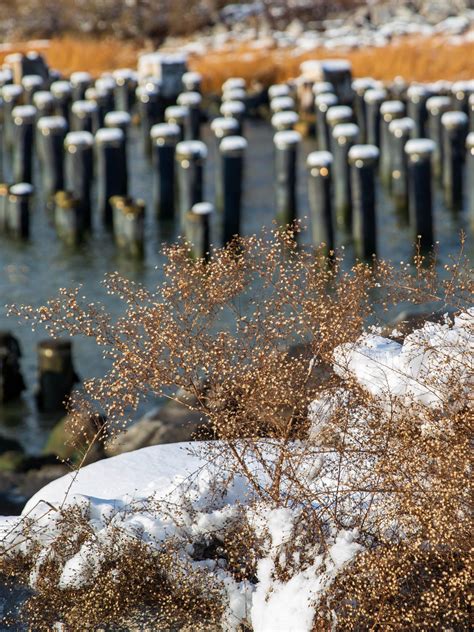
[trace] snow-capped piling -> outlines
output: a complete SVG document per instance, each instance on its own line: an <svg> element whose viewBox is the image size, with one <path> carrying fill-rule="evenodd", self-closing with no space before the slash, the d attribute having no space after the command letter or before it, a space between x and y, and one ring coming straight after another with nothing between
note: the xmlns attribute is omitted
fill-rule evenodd
<svg viewBox="0 0 474 632"><path fill-rule="evenodd" d="M469 116L469 130L471 133L474 132L474 94L471 94L469 98L468 106Z"/></svg>
<svg viewBox="0 0 474 632"><path fill-rule="evenodd" d="M287 84L284 83L280 84L275 84L271 85L268 89L268 96L270 101L276 98L281 97L291 96L291 92L290 88Z"/></svg>
<svg viewBox="0 0 474 632"><path fill-rule="evenodd" d="M282 111L276 113L272 116L271 121L272 126L276 132L279 131L290 130L294 129L300 119L297 113L292 111Z"/></svg>
<svg viewBox="0 0 474 632"><path fill-rule="evenodd" d="M188 71L183 74L182 79L183 88L189 92L195 92L202 93L202 83L203 79L202 75L198 72L192 71Z"/></svg>
<svg viewBox="0 0 474 632"><path fill-rule="evenodd" d="M44 90L45 86L44 81L42 77L38 75L24 75L21 80L21 84L23 88L24 92L23 96L25 104L33 105L33 98L35 93L39 91Z"/></svg>
<svg viewBox="0 0 474 632"><path fill-rule="evenodd" d="M317 96L315 100L316 126L316 132L318 149L322 151L330 151L331 141L327 121L327 113L330 108L336 106L338 102L338 100L335 94L328 93L324 93Z"/></svg>
<svg viewBox="0 0 474 632"><path fill-rule="evenodd" d="M391 170L391 158L392 152L391 143L392 137L389 131L389 126L391 122L397 119L403 118L405 114L405 106L401 101L395 100L383 102L380 107L380 172L382 180L387 186L390 182Z"/></svg>
<svg viewBox="0 0 474 632"><path fill-rule="evenodd" d="M66 191L58 191L54 197L54 220L57 233L61 240L69 246L75 246L81 242L83 238L85 229L83 215L81 207L81 202L70 193Z"/></svg>
<svg viewBox="0 0 474 632"><path fill-rule="evenodd" d="M270 108L273 113L284 111L295 111L295 104L294 99L290 96L279 96L274 98L270 102Z"/></svg>
<svg viewBox="0 0 474 632"><path fill-rule="evenodd" d="M109 76L104 76L97 79L94 84L95 90L95 100L99 109L99 116L102 126L106 114L111 111L115 111L115 99L114 95L115 85L115 80Z"/></svg>
<svg viewBox="0 0 474 632"><path fill-rule="evenodd" d="M28 239L30 234L30 204L33 191L32 185L28 183L18 183L10 187L8 193L8 198L6 218L6 225L8 233L12 236L19 239Z"/></svg>
<svg viewBox="0 0 474 632"><path fill-rule="evenodd" d="M21 182L32 183L32 167L34 136L34 130L37 112L36 108L32 105L16 106L12 112L12 117L14 128L13 161L13 177L15 182Z"/></svg>
<svg viewBox="0 0 474 632"><path fill-rule="evenodd" d="M328 128L329 138L329 149L334 155L336 142L333 133L336 126L353 122L353 112L350 107L342 105L337 105L329 108L326 115L326 120Z"/></svg>
<svg viewBox="0 0 474 632"><path fill-rule="evenodd" d="M470 95L474 93L474 81L458 81L452 84L451 89L453 100L454 109L461 112L468 113L468 104Z"/></svg>
<svg viewBox="0 0 474 632"><path fill-rule="evenodd" d="M379 149L373 145L355 145L349 150L348 158L351 169L351 186L353 215L352 228L356 255L363 259L368 259L377 252L375 180L379 155Z"/></svg>
<svg viewBox="0 0 474 632"><path fill-rule="evenodd" d="M207 150L206 146L202 141L189 141L179 142L176 147L176 157L179 215L180 226L184 228L186 215L195 204L203 201L204 177L204 168L207 155Z"/></svg>
<svg viewBox="0 0 474 632"><path fill-rule="evenodd" d="M175 156L176 146L180 139L181 133L180 128L174 124L167 124L164 123L155 125L151 129L150 134L152 142L152 161L154 177L154 208L157 216L162 220L172 220L175 215Z"/></svg>
<svg viewBox="0 0 474 632"><path fill-rule="evenodd" d="M396 207L402 214L405 221L408 221L408 180L407 157L405 150L405 146L407 142L413 134L415 129L415 123L410 117L404 117L391 122L389 126L389 131L391 135L391 172L390 183L391 191Z"/></svg>
<svg viewBox="0 0 474 632"><path fill-rule="evenodd" d="M247 148L247 141L241 136L226 136L220 143L219 150L221 158L222 180L222 241L224 245L231 240L234 235L240 235L242 197L244 166L245 153Z"/></svg>
<svg viewBox="0 0 474 632"><path fill-rule="evenodd" d="M408 159L409 208L410 222L415 238L420 240L420 248L425 251L432 247L434 240L433 229L432 159L436 144L430 139L411 139L406 144L405 149Z"/></svg>
<svg viewBox="0 0 474 632"><path fill-rule="evenodd" d="M136 72L128 68L117 69L113 74L113 78L115 81L114 94L115 108L116 110L130 113L132 111L135 101L135 93L137 86L137 77Z"/></svg>
<svg viewBox="0 0 474 632"><path fill-rule="evenodd" d="M441 123L441 119L444 113L448 112L452 107L450 97L444 96L433 96L427 100L426 105L428 116L427 126L428 136L435 144L435 148L433 156L433 167L435 175L440 176L442 172L443 158L443 128Z"/></svg>
<svg viewBox="0 0 474 632"><path fill-rule="evenodd" d="M0 367L0 403L4 404L10 401L17 399L25 388L25 385L21 371L20 360L22 354L19 342L10 332L2 330L0 333L0 357L3 359Z"/></svg>
<svg viewBox="0 0 474 632"><path fill-rule="evenodd" d="M113 211L113 217L114 237L117 245L125 254L135 257L142 257L144 254L144 230L145 204L143 200L134 200L130 198L122 196L113 196L110 201Z"/></svg>
<svg viewBox="0 0 474 632"><path fill-rule="evenodd" d="M297 216L297 198L296 194L297 178L297 170L298 152L301 141L301 136L299 132L291 130L276 132L274 137L275 153L276 179L276 213L278 222L283 226L293 223Z"/></svg>
<svg viewBox="0 0 474 632"><path fill-rule="evenodd" d="M230 101L239 101L245 103L247 96L246 90L241 88L234 88L224 92L221 99L223 103Z"/></svg>
<svg viewBox="0 0 474 632"><path fill-rule="evenodd" d="M60 80L52 83L50 87L50 91L53 96L55 103L55 114L63 117L69 124L70 118L70 109L72 101L72 88L69 81Z"/></svg>
<svg viewBox="0 0 474 632"><path fill-rule="evenodd" d="M414 84L408 87L406 95L407 97L407 114L414 122L415 127L413 133L415 138L422 138L427 137L427 125L428 113L426 105L427 101L433 93L428 87L418 84Z"/></svg>
<svg viewBox="0 0 474 632"><path fill-rule="evenodd" d="M62 116L54 116L52 117L42 117L37 123L37 136L38 153L41 163L41 171L43 187L43 194L47 200L53 196L58 191L64 189L64 141L67 130L67 122Z"/></svg>
<svg viewBox="0 0 474 632"><path fill-rule="evenodd" d="M208 260L210 255L210 220L214 211L213 205L208 202L202 202L194 205L190 211L186 215L185 228L186 238L190 245L193 258Z"/></svg>
<svg viewBox="0 0 474 632"><path fill-rule="evenodd" d="M185 128L185 136L187 140L200 140L201 134L201 127L202 111L201 113L202 95L198 92L183 92L178 97L177 103L181 106L185 106L188 111Z"/></svg>
<svg viewBox="0 0 474 632"><path fill-rule="evenodd" d="M72 89L72 101L81 101L85 99L85 93L87 89L92 85L92 76L87 72L78 71L80 72L73 72L70 77L70 82Z"/></svg>
<svg viewBox="0 0 474 632"><path fill-rule="evenodd" d="M358 126L352 123L343 123L335 126L333 130L333 153L334 161L333 172L334 194L337 223L350 231L352 221L352 212L351 183L350 170L348 162L348 154L351 147L359 142L359 130Z"/></svg>
<svg viewBox="0 0 474 632"><path fill-rule="evenodd" d="M165 109L164 117L166 123L177 125L180 131L180 136L179 140L184 142L186 131L186 122L188 118L189 114L187 106L170 106Z"/></svg>
<svg viewBox="0 0 474 632"><path fill-rule="evenodd" d="M56 112L55 104L55 100L51 92L43 90L40 90L34 94L32 99L34 107L37 109L37 119L41 118L43 116L53 116Z"/></svg>
<svg viewBox="0 0 474 632"><path fill-rule="evenodd" d="M128 142L130 133L131 121L131 117L128 112L115 110L107 113L104 118L104 127L107 128L119 129L123 132L124 140L125 166L127 182L128 180Z"/></svg>
<svg viewBox="0 0 474 632"><path fill-rule="evenodd" d="M151 83L138 86L136 90L136 98L140 120L140 126L144 151L147 157L151 157L152 146L150 133L152 126L163 122L164 118L164 112L160 98L159 88L155 85Z"/></svg>
<svg viewBox="0 0 474 632"><path fill-rule="evenodd" d="M127 168L126 162L125 139L123 131L119 128L100 128L95 135L97 170L98 211L106 226L112 226L113 222L112 208L110 204L110 198L115 195L126 196L128 191Z"/></svg>
<svg viewBox="0 0 474 632"><path fill-rule="evenodd" d="M23 93L23 89L20 85L14 84L7 84L2 87L1 94L3 105L3 137L5 150L9 152L12 148L14 140L14 128L12 116L12 112L15 107L21 104L21 98Z"/></svg>
<svg viewBox="0 0 474 632"><path fill-rule="evenodd" d="M465 155L465 146L469 123L468 116L462 111L444 113L441 119L443 130L443 183L446 205L453 210L458 210L462 208L463 196L463 170Z"/></svg>
<svg viewBox="0 0 474 632"><path fill-rule="evenodd" d="M367 139L367 115L365 98L365 93L370 89L374 88L376 82L371 78L365 77L367 78L360 78L356 79L352 82L353 98L353 106L356 124L359 126L361 143L365 143Z"/></svg>
<svg viewBox="0 0 474 632"><path fill-rule="evenodd" d="M222 211L224 202L223 197L222 172L222 156L219 150L220 144L223 138L230 136L239 136L240 126L239 122L234 118L219 117L213 120L210 127L214 134L216 142L216 157L214 169L215 175L215 204L218 211Z"/></svg>
<svg viewBox="0 0 474 632"><path fill-rule="evenodd" d="M75 383L79 381L74 368L72 352L72 341L63 339L49 339L40 342L37 347L38 367L38 386L36 394L37 406L41 412L57 412L63 410L65 400L70 394Z"/></svg>
<svg viewBox="0 0 474 632"><path fill-rule="evenodd" d="M237 121L239 126L237 131L237 135L242 136L244 133L244 122L246 110L245 104L242 101L233 100L222 103L220 110L221 115L225 118L231 118Z"/></svg>
<svg viewBox="0 0 474 632"><path fill-rule="evenodd" d="M71 127L73 131L86 131L90 133L97 131L96 127L98 119L98 106L94 101L81 100L72 103L71 108Z"/></svg>
<svg viewBox="0 0 474 632"><path fill-rule="evenodd" d="M367 128L366 135L368 144L378 147L380 146L380 128L381 114L380 110L382 103L387 99L387 93L385 89L377 88L373 88L366 91L364 95L364 99L366 107L366 112Z"/></svg>
<svg viewBox="0 0 474 632"><path fill-rule="evenodd" d="M65 136L65 170L67 185L73 196L79 203L82 217L82 221L84 229L89 229L92 223L91 218L91 189L93 181L93 151L94 139L91 133L85 131L83 132L71 132Z"/></svg>
<svg viewBox="0 0 474 632"><path fill-rule="evenodd" d="M466 137L466 150L467 180L468 211L468 218L471 230L474 234L474 133L472 132Z"/></svg>
<svg viewBox="0 0 474 632"><path fill-rule="evenodd" d="M308 171L308 192L311 217L312 236L313 244L317 246L324 244L324 249L327 255L335 246L332 201L332 168L333 158L330 152L324 151L317 151L309 154L307 158L306 164Z"/></svg>

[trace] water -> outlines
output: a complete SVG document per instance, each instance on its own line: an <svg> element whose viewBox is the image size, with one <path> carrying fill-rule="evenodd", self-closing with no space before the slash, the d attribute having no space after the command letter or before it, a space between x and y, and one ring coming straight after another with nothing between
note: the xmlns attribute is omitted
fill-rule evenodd
<svg viewBox="0 0 474 632"><path fill-rule="evenodd" d="M156 286L162 278L163 257L160 253L161 243L175 239L178 234L177 227L164 231L152 213L152 178L150 164L144 159L138 129L131 130L129 151L130 195L146 200L148 212L146 218L146 249L144 262L128 260L118 255L110 234L103 230L99 217L94 217L94 233L79 250L73 251L65 247L56 236L51 213L45 209L39 192L35 200L30 241L23 245L0 235L0 329L8 329L19 338L23 350L22 369L27 388L20 402L0 408L0 434L19 440L27 452L33 454L41 451L48 432L59 416L46 416L36 413L33 394L36 380L36 343L45 336L43 331L32 332L28 325L6 315L6 304L28 304L39 306L56 295L59 288L83 285L81 293L89 302L102 301L112 315L118 315L122 305L104 292L99 283L106 273L116 270L124 276L149 286ZM264 226L271 227L275 214L272 129L268 123L252 121L246 123L246 134L249 144L247 155L242 231L245 235L257 232ZM380 256L395 261L406 260L411 256L413 239L407 228L400 225L390 199L384 190L378 188L378 239ZM459 244L459 231L467 226L463 214L453 215L444 208L441 193L437 191L435 201L435 234L440 243L440 264L445 263L449 253L456 252ZM102 375L107 369L107 363L92 341L82 339L75 342L74 353L76 370L83 379ZM307 154L315 149L313 140L304 140L300 155L298 197L300 218L308 215L305 159ZM202 137L210 149L206 172L206 198L213 201L215 149L214 138L206 125ZM348 258L353 257L350 241L339 233L339 245L345 242ZM156 402L144 402L141 411ZM35 184L40 184L39 175L36 169ZM307 244L310 238L307 232L302 238Z"/></svg>

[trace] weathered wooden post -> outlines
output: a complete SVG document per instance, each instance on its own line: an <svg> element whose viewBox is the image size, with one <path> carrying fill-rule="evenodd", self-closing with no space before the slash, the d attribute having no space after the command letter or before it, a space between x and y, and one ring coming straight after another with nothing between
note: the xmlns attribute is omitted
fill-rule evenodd
<svg viewBox="0 0 474 632"><path fill-rule="evenodd" d="M172 220L175 215L175 156L176 146L180 138L181 132L178 126L174 124L166 124L162 123L153 126L150 133L152 140L152 159L154 178L154 206L156 214L161 220Z"/></svg>
<svg viewBox="0 0 474 632"><path fill-rule="evenodd" d="M247 141L241 136L228 136L222 139L219 147L222 163L222 188L223 202L222 225L222 237L223 245L227 243L236 235L240 235L243 180L245 154L247 147Z"/></svg>
<svg viewBox="0 0 474 632"><path fill-rule="evenodd" d="M194 259L203 259L207 261L210 259L210 247L211 241L210 237L211 227L211 218L214 211L213 205L208 202L201 202L193 206L186 216L186 238L191 248L191 254Z"/></svg>
<svg viewBox="0 0 474 632"><path fill-rule="evenodd" d="M434 244L432 201L432 158L435 148L435 143L430 139L413 139L408 141L405 147L408 159L409 205L410 223L414 232L414 237L420 240L420 248L425 251L431 248Z"/></svg>
<svg viewBox="0 0 474 632"><path fill-rule="evenodd" d="M349 106L337 105L329 108L326 114L326 120L329 132L329 149L334 155L335 149L335 141L333 133L334 129L337 125L349 123L353 123L353 111Z"/></svg>
<svg viewBox="0 0 474 632"><path fill-rule="evenodd" d="M324 151L317 151L309 154L306 163L308 171L308 192L311 215L312 237L314 246L322 247L327 255L334 250L335 243L332 202L332 168L333 158L331 153Z"/></svg>
<svg viewBox="0 0 474 632"><path fill-rule="evenodd" d="M387 97L387 93L385 89L377 88L366 90L364 97L366 106L367 120L367 143L380 148L380 124L381 116L380 107Z"/></svg>
<svg viewBox="0 0 474 632"><path fill-rule="evenodd" d="M24 102L29 105L33 105L33 97L35 93L44 89L44 81L42 77L38 75L24 75L21 80L21 84L24 90L23 94Z"/></svg>
<svg viewBox="0 0 474 632"><path fill-rule="evenodd" d="M472 81L461 80L453 83L451 89L453 100L454 110L460 111L466 114L468 113L468 103L470 95L474 93L474 85Z"/></svg>
<svg viewBox="0 0 474 632"><path fill-rule="evenodd" d="M352 123L343 123L336 125L333 129L333 153L334 165L332 169L334 177L335 206L337 223L349 231L352 226L352 207L351 184L351 177L348 159L348 155L351 147L358 143L359 133L360 132L358 126Z"/></svg>
<svg viewBox="0 0 474 632"><path fill-rule="evenodd" d="M281 111L274 114L271 119L271 123L273 128L276 132L295 129L295 127L299 121L299 117L297 113L292 111Z"/></svg>
<svg viewBox="0 0 474 632"><path fill-rule="evenodd" d="M91 209L91 191L93 180L93 152L94 138L92 134L88 132L71 132L65 136L65 165L66 179L68 183L68 188L79 204L81 213L83 227L85 230L90 229L92 224Z"/></svg>
<svg viewBox="0 0 474 632"><path fill-rule="evenodd" d="M380 107L380 170L382 182L388 186L390 182L392 168L391 163L392 154L391 147L391 135L389 131L389 126L392 121L403 118L405 114L405 105L400 101L395 100L383 102Z"/></svg>
<svg viewBox="0 0 474 632"><path fill-rule="evenodd" d="M71 127L73 131L86 131L93 134L95 130L95 121L98 117L98 105L93 101L82 100L73 102L71 106Z"/></svg>
<svg viewBox="0 0 474 632"><path fill-rule="evenodd" d="M444 113L441 119L443 130L443 183L446 205L453 210L458 210L462 209L463 201L463 180L466 138L468 133L469 120L467 115L462 111Z"/></svg>
<svg viewBox="0 0 474 632"><path fill-rule="evenodd" d="M60 239L69 246L76 246L83 240L85 228L83 218L80 201L74 197L71 193L64 191L58 191L54 197L54 220L57 233Z"/></svg>
<svg viewBox="0 0 474 632"><path fill-rule="evenodd" d="M474 132L471 132L467 137L466 142L467 156L466 160L467 164L467 173L468 195L468 221L472 232L474 233Z"/></svg>
<svg viewBox="0 0 474 632"><path fill-rule="evenodd" d="M432 92L428 87L418 84L413 84L407 88L407 114L414 122L415 127L413 133L415 138L423 138L428 136L427 124L428 118L428 111L426 105L428 99L432 96Z"/></svg>
<svg viewBox="0 0 474 632"><path fill-rule="evenodd" d="M55 102L55 114L63 117L69 125L70 121L70 109L72 102L72 88L69 81L60 80L52 83L50 87L50 90Z"/></svg>
<svg viewBox="0 0 474 632"><path fill-rule="evenodd" d="M353 106L355 117L355 121L359 128L360 132L360 142L363 143L367 142L367 111L365 99L365 93L370 89L374 88L375 83L373 79L369 77L354 79L352 83L352 88L354 95L353 102Z"/></svg>
<svg viewBox="0 0 474 632"><path fill-rule="evenodd" d="M244 122L246 109L245 104L240 101L228 101L221 104L220 111L221 115L225 118L232 118L236 120L239 124L238 133L240 136L244 135Z"/></svg>
<svg viewBox="0 0 474 632"><path fill-rule="evenodd" d="M297 195L296 197L298 148L301 142L301 136L298 131L290 130L278 132L274 135L276 175L276 191L277 219L281 226L286 226L293 223L297 216Z"/></svg>
<svg viewBox="0 0 474 632"><path fill-rule="evenodd" d="M2 330L0 333L0 403L4 404L10 401L17 399L25 389L25 385L21 371L20 360L22 354L18 340L10 332Z"/></svg>
<svg viewBox="0 0 474 632"><path fill-rule="evenodd" d="M115 195L126 196L128 191L128 187L125 144L124 134L122 130L118 128L101 128L96 133L95 138L97 157L97 178L98 200L98 210L106 226L111 227L113 224L113 217L112 208L110 204L110 198Z"/></svg>
<svg viewBox="0 0 474 632"><path fill-rule="evenodd" d="M9 234L18 239L28 239L30 234L30 205L33 188L31 184L27 183L18 183L10 187L8 194L7 217L7 229Z"/></svg>
<svg viewBox="0 0 474 632"><path fill-rule="evenodd" d="M200 131L202 114L201 109L202 97L199 92L184 92L179 95L177 101L178 105L187 107L188 113L185 125L185 137L189 140L199 140L201 135Z"/></svg>
<svg viewBox="0 0 474 632"><path fill-rule="evenodd" d="M57 116L52 117L43 117L37 121L37 131L38 153L41 161L42 171L43 195L47 201L55 195L56 191L64 189L64 170L63 166L64 156L63 144L67 129L67 122L63 117Z"/></svg>
<svg viewBox="0 0 474 632"><path fill-rule="evenodd" d="M315 100L316 118L316 132L318 149L322 151L329 151L331 147L331 141L329 129L327 121L327 113L330 108L335 106L338 102L336 95L329 93L324 93L317 96Z"/></svg>
<svg viewBox="0 0 474 632"><path fill-rule="evenodd" d="M379 149L373 145L355 145L350 149L348 157L351 168L351 183L353 214L353 233L356 256L362 259L368 259L377 254L377 233L375 189L375 177L379 155Z"/></svg>
<svg viewBox="0 0 474 632"><path fill-rule="evenodd" d="M114 92L116 85L116 83L112 76L102 76L95 81L95 92L96 90L95 98L99 111L99 120L102 127L104 123L105 115L109 112L115 110L115 99Z"/></svg>
<svg viewBox="0 0 474 632"><path fill-rule="evenodd" d="M186 215L196 203L203 201L204 171L204 167L207 154L207 149L205 144L200 141L183 141L177 144L176 149L177 180L178 186L179 215L181 227L185 228L185 219Z"/></svg>
<svg viewBox="0 0 474 632"><path fill-rule="evenodd" d="M150 133L153 126L162 122L162 110L160 102L160 97L159 88L155 85L151 83L138 86L136 90L136 98L138 105L140 120L140 125L142 136L144 149L146 157L151 157L152 148L151 135Z"/></svg>
<svg viewBox="0 0 474 632"><path fill-rule="evenodd" d="M428 113L428 119L427 126L429 138L435 143L435 147L433 157L433 167L435 175L439 177L442 173L443 157L443 130L441 122L442 115L451 109L451 98L444 96L432 96L427 100L426 105Z"/></svg>
<svg viewBox="0 0 474 632"><path fill-rule="evenodd" d="M15 182L21 182L32 183L32 166L34 135L34 128L37 111L35 107L31 105L26 105L22 106L17 106L13 109L12 114L14 129L13 162L13 177Z"/></svg>
<svg viewBox="0 0 474 632"><path fill-rule="evenodd" d="M203 77L199 72L193 71L188 71L183 74L182 79L182 83L185 90L189 92L195 92L202 93L202 83Z"/></svg>
<svg viewBox="0 0 474 632"><path fill-rule="evenodd" d="M3 134L4 144L6 152L10 152L13 146L14 138L14 127L12 113L13 109L21 103L21 98L23 93L23 89L20 85L14 84L7 84L2 87L1 95L3 103Z"/></svg>
<svg viewBox="0 0 474 632"><path fill-rule="evenodd" d="M38 358L38 386L36 394L37 408L42 412L56 412L63 410L65 401L69 396L74 386L79 380L74 368L72 354L72 341L63 339L48 339L39 343L37 348Z"/></svg>
<svg viewBox="0 0 474 632"><path fill-rule="evenodd" d="M87 72L77 71L79 72L73 72L70 77L70 82L72 89L72 101L81 101L85 99L85 93L87 89L92 85L92 79L91 75Z"/></svg>
<svg viewBox="0 0 474 632"><path fill-rule="evenodd" d="M187 107L183 106L168 106L165 111L165 119L166 123L177 125L180 131L180 141L184 141L186 134L186 122L189 115L189 111Z"/></svg>
<svg viewBox="0 0 474 632"><path fill-rule="evenodd" d="M120 196L113 196L111 199L114 217L113 221L115 242L122 251L130 256L141 258L144 254L144 228L145 204L143 200L133 200L129 198Z"/></svg>
<svg viewBox="0 0 474 632"><path fill-rule="evenodd" d="M54 97L50 91L40 90L33 95L33 104L37 111L37 117L38 119L44 116L53 116L55 113L55 101Z"/></svg>
<svg viewBox="0 0 474 632"><path fill-rule="evenodd" d="M137 77L136 72L128 68L115 70L112 77L115 81L114 96L115 106L115 110L131 113L135 102L135 92L137 85Z"/></svg>
<svg viewBox="0 0 474 632"><path fill-rule="evenodd" d="M408 177L407 156L405 150L405 145L413 134L415 129L415 123L411 118L405 117L406 118L396 119L389 124L389 131L392 137L391 144L391 191L396 207L402 214L405 221L408 221Z"/></svg>

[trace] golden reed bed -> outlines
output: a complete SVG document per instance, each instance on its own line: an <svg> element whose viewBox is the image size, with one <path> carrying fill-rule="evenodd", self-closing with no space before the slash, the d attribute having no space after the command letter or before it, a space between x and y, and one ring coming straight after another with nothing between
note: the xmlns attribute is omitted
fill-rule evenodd
<svg viewBox="0 0 474 632"><path fill-rule="evenodd" d="M344 57L352 61L355 76L370 76L383 80L390 80L397 76L401 76L410 81L424 81L470 79L474 77L474 42L465 42L456 46L440 37L426 38L407 38L383 48L367 48L359 50L334 52L322 49L295 55L291 49L278 49L274 48L254 49L248 45L229 46L226 50L208 52L204 56L194 55L190 56L190 67L204 75L204 89L208 91L218 91L223 81L230 76L242 76L249 82L257 80L267 85L297 76L299 65L305 59ZM137 56L142 49L138 43L106 39L79 39L71 37L51 39L42 49L50 65L67 74L76 70L86 70L97 76L104 71L136 65ZM0 51L0 63L8 52L27 50L31 48L41 49L41 42L36 47L29 44L17 44L8 51Z"/></svg>

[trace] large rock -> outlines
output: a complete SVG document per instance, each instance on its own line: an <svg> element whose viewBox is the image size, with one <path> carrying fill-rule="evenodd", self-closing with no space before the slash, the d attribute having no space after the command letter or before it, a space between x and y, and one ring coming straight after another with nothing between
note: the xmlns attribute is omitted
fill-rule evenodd
<svg viewBox="0 0 474 632"><path fill-rule="evenodd" d="M179 401L171 401L163 406L154 409L122 434L106 443L105 450L107 456L112 456L154 445L190 441L196 439L210 438L212 434L208 420L199 412L190 410L189 405L193 405L193 397L182 392L177 395Z"/></svg>

